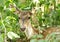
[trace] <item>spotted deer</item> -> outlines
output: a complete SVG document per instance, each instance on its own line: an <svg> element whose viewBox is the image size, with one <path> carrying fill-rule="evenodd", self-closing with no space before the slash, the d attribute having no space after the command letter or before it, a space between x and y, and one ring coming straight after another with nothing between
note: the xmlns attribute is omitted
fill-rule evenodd
<svg viewBox="0 0 60 42"><path fill-rule="evenodd" d="M19 17L20 29L25 32L27 38L30 39L33 35L38 34L39 34L39 30L38 30L33 27L32 27L30 19L31 15L32 17L32 12L30 11L23 11L19 10L15 5L14 8L16 8L15 12L17 13ZM60 32L60 28L56 27L51 27L47 28L44 30L43 31L41 34L45 37L42 38L45 39L47 35L52 33L55 32ZM11 4L11 6L12 6L12 5Z"/></svg>

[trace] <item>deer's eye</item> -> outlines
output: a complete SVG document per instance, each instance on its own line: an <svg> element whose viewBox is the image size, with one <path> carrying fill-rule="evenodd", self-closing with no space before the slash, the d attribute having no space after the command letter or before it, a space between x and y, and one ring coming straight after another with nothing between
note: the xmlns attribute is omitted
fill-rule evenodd
<svg viewBox="0 0 60 42"><path fill-rule="evenodd" d="M22 19L20 17L17 18Z"/></svg>
<svg viewBox="0 0 60 42"><path fill-rule="evenodd" d="M28 17L29 20L31 17Z"/></svg>

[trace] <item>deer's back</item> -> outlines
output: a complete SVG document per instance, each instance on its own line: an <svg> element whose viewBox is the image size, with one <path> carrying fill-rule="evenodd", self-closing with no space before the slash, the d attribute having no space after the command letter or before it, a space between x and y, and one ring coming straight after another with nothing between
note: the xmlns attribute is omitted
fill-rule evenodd
<svg viewBox="0 0 60 42"><path fill-rule="evenodd" d="M56 32L60 32L60 28L58 27L50 27L48 28L44 31L43 31L42 35L43 33L44 38L46 38L46 36L52 33Z"/></svg>

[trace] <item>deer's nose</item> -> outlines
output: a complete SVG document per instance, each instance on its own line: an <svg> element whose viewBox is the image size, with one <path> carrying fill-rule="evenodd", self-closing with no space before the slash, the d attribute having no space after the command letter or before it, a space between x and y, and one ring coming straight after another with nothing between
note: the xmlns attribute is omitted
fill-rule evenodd
<svg viewBox="0 0 60 42"><path fill-rule="evenodd" d="M23 31L27 28L21 28L21 31Z"/></svg>

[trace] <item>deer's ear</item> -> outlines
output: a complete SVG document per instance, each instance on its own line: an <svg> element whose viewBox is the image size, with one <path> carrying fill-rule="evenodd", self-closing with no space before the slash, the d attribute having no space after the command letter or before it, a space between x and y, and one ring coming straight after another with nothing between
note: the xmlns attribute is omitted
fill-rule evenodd
<svg viewBox="0 0 60 42"><path fill-rule="evenodd" d="M20 14L21 10L17 7L16 6L15 4L10 4L9 6L14 13L16 14Z"/></svg>
<svg viewBox="0 0 60 42"><path fill-rule="evenodd" d="M31 12L33 15L36 11L35 8L32 8Z"/></svg>

